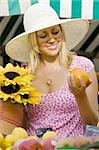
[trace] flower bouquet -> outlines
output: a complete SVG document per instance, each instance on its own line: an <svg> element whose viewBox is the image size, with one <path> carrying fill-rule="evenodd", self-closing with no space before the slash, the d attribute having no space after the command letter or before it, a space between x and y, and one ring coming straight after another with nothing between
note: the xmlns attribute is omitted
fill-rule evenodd
<svg viewBox="0 0 99 150"><path fill-rule="evenodd" d="M32 88L32 81L34 78L34 77L31 73L31 69L26 69L22 67L18 66L15 66L15 67L10 63L8 63L4 69L1 65L0 68L0 132L7 135L7 134L11 133L13 129L17 126L24 126L25 122L24 107L25 106L29 104L34 105L36 105L40 103L40 98L42 94L37 91L33 86Z"/></svg>

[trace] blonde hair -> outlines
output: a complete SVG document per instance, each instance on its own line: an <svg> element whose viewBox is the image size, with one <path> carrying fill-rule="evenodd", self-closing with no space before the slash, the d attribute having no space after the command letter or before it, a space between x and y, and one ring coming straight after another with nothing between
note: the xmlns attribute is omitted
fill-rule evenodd
<svg viewBox="0 0 99 150"><path fill-rule="evenodd" d="M37 43L36 32L32 32L34 33L30 33L28 36L29 48L30 60L29 65L32 69L32 71L34 74L37 68L40 63L40 51ZM63 28L61 27L63 26L60 26L63 32L63 40L62 47L59 53L59 60L60 64L61 64L67 67L68 68L70 64L72 59L73 53L67 50L66 47L66 39Z"/></svg>
<svg viewBox="0 0 99 150"><path fill-rule="evenodd" d="M29 47L29 51L30 59L29 65L32 69L32 72L35 73L37 67L40 62L40 58L39 54L40 54L39 48L37 42L36 36L36 32L32 32L34 33L30 33L28 36Z"/></svg>

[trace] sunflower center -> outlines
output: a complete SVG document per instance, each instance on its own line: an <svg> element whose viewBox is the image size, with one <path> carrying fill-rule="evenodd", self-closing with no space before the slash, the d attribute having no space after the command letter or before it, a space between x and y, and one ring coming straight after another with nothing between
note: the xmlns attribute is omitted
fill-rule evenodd
<svg viewBox="0 0 99 150"><path fill-rule="evenodd" d="M29 97L29 95L28 94L24 94L22 97L25 99L28 99Z"/></svg>
<svg viewBox="0 0 99 150"><path fill-rule="evenodd" d="M15 85L11 84L7 86L1 86L1 91L2 91L7 94L15 93L19 91L20 90L20 86L17 84Z"/></svg>
<svg viewBox="0 0 99 150"><path fill-rule="evenodd" d="M7 76L5 77L9 79L9 80L13 80L15 77L20 76L20 74L16 72L7 72L3 75Z"/></svg>

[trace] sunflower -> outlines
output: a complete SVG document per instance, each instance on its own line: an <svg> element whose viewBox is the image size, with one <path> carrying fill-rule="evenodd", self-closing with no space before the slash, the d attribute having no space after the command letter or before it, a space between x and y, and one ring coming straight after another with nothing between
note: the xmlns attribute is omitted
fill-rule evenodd
<svg viewBox="0 0 99 150"><path fill-rule="evenodd" d="M24 67L16 66L15 67L10 63L8 63L5 67L4 69L1 65L0 68L0 98L4 101L8 101L8 100L12 102L13 103L21 103L19 104L23 103L24 105L28 104L28 103L33 105L41 103L40 102L40 98L42 94L39 92L33 87L32 86L32 82L31 82L34 78L35 77L31 74L31 70L30 68L28 69L22 68Z"/></svg>

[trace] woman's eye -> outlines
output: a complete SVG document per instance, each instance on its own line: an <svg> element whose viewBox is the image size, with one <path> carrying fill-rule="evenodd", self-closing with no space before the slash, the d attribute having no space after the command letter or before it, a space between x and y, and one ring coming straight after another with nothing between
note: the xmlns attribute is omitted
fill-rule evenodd
<svg viewBox="0 0 99 150"><path fill-rule="evenodd" d="M47 35L44 35L40 36L40 38L45 38L46 36Z"/></svg>
<svg viewBox="0 0 99 150"><path fill-rule="evenodd" d="M55 34L55 35L59 33L59 31L54 32L52 33Z"/></svg>

